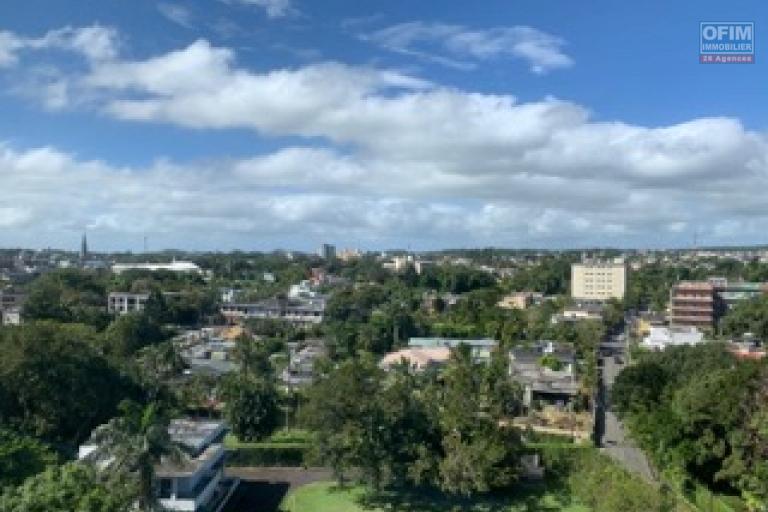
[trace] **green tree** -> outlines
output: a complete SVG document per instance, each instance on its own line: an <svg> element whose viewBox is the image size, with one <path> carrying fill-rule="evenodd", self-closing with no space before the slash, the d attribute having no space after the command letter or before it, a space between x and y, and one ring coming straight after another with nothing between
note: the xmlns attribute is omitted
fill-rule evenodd
<svg viewBox="0 0 768 512"><path fill-rule="evenodd" d="M121 415L94 430L89 442L97 448L86 458L102 471L120 476L131 483L131 491L140 510L148 512L161 510L154 487L155 466L164 459L181 461L182 453L180 449L171 439L168 429L168 420L156 403L142 406L134 402L122 402L121 407Z"/></svg>
<svg viewBox="0 0 768 512"><path fill-rule="evenodd" d="M126 512L133 510L134 500L125 483L115 478L106 479L93 468L87 465L74 462L61 466L52 466L41 473L28 479L19 487L6 489L5 493L0 496L0 510L7 512Z"/></svg>
<svg viewBox="0 0 768 512"><path fill-rule="evenodd" d="M230 375L224 382L221 395L225 403L225 415L233 433L242 441L259 441L269 436L279 424L280 411L278 405L279 398L277 391L272 383L266 380L247 373Z"/></svg>
<svg viewBox="0 0 768 512"><path fill-rule="evenodd" d="M57 456L47 446L33 438L23 436L8 430L0 430L0 490L6 486L15 486L20 484L23 480L40 472L57 462Z"/></svg>
<svg viewBox="0 0 768 512"><path fill-rule="evenodd" d="M50 442L76 445L84 439L92 429L114 415L118 403L127 396L135 396L138 390L100 355L90 343L82 340L83 330L70 325L43 322L25 324L19 328L0 330L0 351L4 356L0 360L0 423Z"/></svg>

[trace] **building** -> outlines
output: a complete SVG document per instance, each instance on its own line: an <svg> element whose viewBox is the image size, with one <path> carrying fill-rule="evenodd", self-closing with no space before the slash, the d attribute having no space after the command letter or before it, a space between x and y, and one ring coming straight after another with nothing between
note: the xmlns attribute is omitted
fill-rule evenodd
<svg viewBox="0 0 768 512"><path fill-rule="evenodd" d="M303 343L303 348L295 347L291 348L290 359L288 364L281 374L281 381L287 386L301 386L310 384L314 381L315 375L315 365L317 361L327 356L327 350L322 340L310 340Z"/></svg>
<svg viewBox="0 0 768 512"><path fill-rule="evenodd" d="M224 304L220 310L229 323L235 323L250 318L257 318L281 320L296 324L317 324L322 322L327 300L325 296L318 295L313 297L297 297L293 298L279 297L265 300L254 303L236 303Z"/></svg>
<svg viewBox="0 0 768 512"><path fill-rule="evenodd" d="M420 372L430 369L437 369L443 367L448 361L450 357L450 348L444 346L424 348L420 347L402 349L385 355L380 364L381 368L388 370L400 364L406 363L413 371Z"/></svg>
<svg viewBox="0 0 768 512"><path fill-rule="evenodd" d="M172 511L201 512L215 510L229 498L234 486L224 481L225 450L223 440L227 430L221 421L182 419L171 420L168 430L171 440L185 452L180 460L163 459L155 468L156 487L160 503L163 508ZM108 470L112 461L100 454L98 444L91 443L81 446L79 450L79 458L96 462L97 466L103 470Z"/></svg>
<svg viewBox="0 0 768 512"><path fill-rule="evenodd" d="M712 278L707 281L684 281L676 284L671 288L669 312L671 325L681 327L690 326L709 329L714 328L720 318L724 314L735 305L745 300L753 299L768 293L768 284L737 281L731 282L724 278Z"/></svg>
<svg viewBox="0 0 768 512"><path fill-rule="evenodd" d="M20 308L8 308L6 309L0 309L0 325L8 326L15 325L21 325L22 321L22 316Z"/></svg>
<svg viewBox="0 0 768 512"><path fill-rule="evenodd" d="M112 273L119 274L126 271L136 270L143 271L158 271L183 272L201 274L202 270L199 266L192 262L186 261L174 261L170 263L117 263L112 266Z"/></svg>
<svg viewBox="0 0 768 512"><path fill-rule="evenodd" d="M322 244L317 254L322 258L329 261L336 259L336 247L331 244Z"/></svg>
<svg viewBox="0 0 768 512"><path fill-rule="evenodd" d="M111 314L117 314L121 315L143 311L147 301L149 298L149 293L110 292L108 296L108 312Z"/></svg>
<svg viewBox="0 0 768 512"><path fill-rule="evenodd" d="M551 324L557 324L563 322L575 322L588 320L601 321L603 320L604 307L602 303L586 302L565 307L561 313L554 315L551 319Z"/></svg>
<svg viewBox="0 0 768 512"><path fill-rule="evenodd" d="M536 343L530 347L520 347L510 350L509 377L523 385L523 404L527 409L537 403L544 403L563 407L573 401L580 393L581 383L575 374L575 352L572 346L546 341ZM555 364L548 365L544 364L547 359Z"/></svg>
<svg viewBox="0 0 768 512"><path fill-rule="evenodd" d="M362 252L358 249L352 249L348 248L343 250L339 252L337 256L340 260L344 262L348 262L356 260L362 258Z"/></svg>
<svg viewBox="0 0 768 512"><path fill-rule="evenodd" d="M670 325L677 327L713 328L717 316L715 296L715 287L709 282L684 281L672 286L669 309L670 313Z"/></svg>
<svg viewBox="0 0 768 512"><path fill-rule="evenodd" d="M617 259L611 262L586 260L585 262L573 264L571 268L571 295L576 300L599 301L606 301L612 298L622 300L626 291L626 268L623 259Z"/></svg>
<svg viewBox="0 0 768 512"><path fill-rule="evenodd" d="M524 310L533 305L540 304L543 300L544 295L539 292L523 291L521 292L516 292L505 296L497 303L498 307L505 309L517 309Z"/></svg>
<svg viewBox="0 0 768 512"><path fill-rule="evenodd" d="M498 345L497 341L489 338L479 339L461 339L434 337L433 338L425 337L412 337L409 341L408 347L424 349L439 348L455 349L462 345L467 345L470 349L474 360L478 362L486 362L490 361L491 353Z"/></svg>
<svg viewBox="0 0 768 512"><path fill-rule="evenodd" d="M660 327L666 325L667 321L664 315L649 313L642 313L632 319L631 330L633 335L639 338L642 338L650 334L651 327Z"/></svg>
<svg viewBox="0 0 768 512"><path fill-rule="evenodd" d="M651 326L649 334L641 341L641 346L647 349L659 351L664 351L667 347L688 345L691 346L704 342L704 335L698 328L693 326L687 327L661 327Z"/></svg>
<svg viewBox="0 0 768 512"><path fill-rule="evenodd" d="M743 360L760 360L765 358L768 353L763 345L756 340L748 336L745 339L732 341L727 344L727 350L733 354L737 358Z"/></svg>

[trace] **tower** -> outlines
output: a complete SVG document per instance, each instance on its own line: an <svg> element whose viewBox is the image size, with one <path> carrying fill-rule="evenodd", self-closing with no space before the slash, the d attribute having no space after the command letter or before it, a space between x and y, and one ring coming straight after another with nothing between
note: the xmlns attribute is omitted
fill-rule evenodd
<svg viewBox="0 0 768 512"><path fill-rule="evenodd" d="M85 233L83 233L81 244L80 253L79 255L81 263L86 261L84 260L86 260L88 256L88 252L87 237Z"/></svg>

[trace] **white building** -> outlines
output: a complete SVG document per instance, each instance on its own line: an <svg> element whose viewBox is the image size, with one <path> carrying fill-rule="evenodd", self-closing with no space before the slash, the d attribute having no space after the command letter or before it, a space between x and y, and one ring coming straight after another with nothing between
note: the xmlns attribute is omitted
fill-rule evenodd
<svg viewBox="0 0 768 512"><path fill-rule="evenodd" d="M149 293L110 292L108 296L108 312L111 314L117 314L121 315L143 311L146 303L149 297Z"/></svg>
<svg viewBox="0 0 768 512"><path fill-rule="evenodd" d="M309 280L302 280L300 283L291 285L288 292L288 298L312 298L317 296L317 292L313 288Z"/></svg>
<svg viewBox="0 0 768 512"><path fill-rule="evenodd" d="M598 301L605 301L612 298L623 300L626 290L626 267L623 259L617 259L611 262L589 261L573 264L571 270L571 295L575 300Z"/></svg>
<svg viewBox="0 0 768 512"><path fill-rule="evenodd" d="M231 493L222 482L224 470L225 450L223 442L226 431L223 422L185 419L172 420L168 430L172 440L185 449L185 455L181 461L165 460L155 467L156 486L160 503L165 509L174 511L197 512L213 510L213 505L222 503ZM98 446L92 444L79 447L79 459L98 460ZM111 461L107 460L98 463L99 467L108 470Z"/></svg>
<svg viewBox="0 0 768 512"><path fill-rule="evenodd" d="M662 351L671 346L694 345L701 344L704 340L704 334L695 327L669 327L651 326L648 334L643 340L641 344L642 347L652 350Z"/></svg>
<svg viewBox="0 0 768 512"><path fill-rule="evenodd" d="M117 263L112 266L112 272L116 274L132 270L157 271L184 272L201 274L202 270L199 266L192 262L184 261L174 261L170 263Z"/></svg>
<svg viewBox="0 0 768 512"><path fill-rule="evenodd" d="M10 308L8 309L0 309L0 316L1 324L6 326L13 325L19 325L22 323L21 308Z"/></svg>

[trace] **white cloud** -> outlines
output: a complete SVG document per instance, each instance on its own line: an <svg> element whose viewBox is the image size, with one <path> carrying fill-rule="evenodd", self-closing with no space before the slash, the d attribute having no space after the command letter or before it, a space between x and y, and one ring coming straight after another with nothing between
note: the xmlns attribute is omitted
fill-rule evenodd
<svg viewBox="0 0 768 512"><path fill-rule="evenodd" d="M239 4L263 8L269 18L279 18L289 16L297 12L293 6L291 0L220 0L225 3L232 4Z"/></svg>
<svg viewBox="0 0 768 512"><path fill-rule="evenodd" d="M90 61L97 62L113 59L117 56L118 40L117 32L113 29L96 25L78 28L66 27L50 31L38 38L26 38L7 31L0 32L0 67L7 67L15 65L18 61L20 52L26 50L54 49L73 52L83 55Z"/></svg>
<svg viewBox="0 0 768 512"><path fill-rule="evenodd" d="M24 42L14 34L6 31L0 31L0 68L14 66L18 60L17 51L24 46Z"/></svg>
<svg viewBox="0 0 768 512"><path fill-rule="evenodd" d="M391 26L360 37L389 50L426 59L445 65L462 69L472 69L476 62L506 57L518 58L527 62L532 72L539 74L572 66L574 61L563 52L564 40L531 27L523 26L501 27L482 30L474 30L463 26L438 23L410 22Z"/></svg>
<svg viewBox="0 0 768 512"><path fill-rule="evenodd" d="M158 11L168 20L180 26L187 28L191 28L194 26L193 21L194 16L188 8L181 4L162 2L158 4Z"/></svg>
<svg viewBox="0 0 768 512"><path fill-rule="evenodd" d="M430 246L454 243L492 245L589 245L679 239L691 225L709 225L708 239L747 241L762 234L759 227L768 217L763 191L768 187L768 139L730 118L703 118L661 127L594 121L586 106L553 98L521 103L514 96L482 94L442 86L402 72L328 62L288 69L250 70L239 65L234 51L202 41L140 61L117 57L112 43L89 55L69 44L89 60L86 76L56 76L47 95L50 102L66 102L70 96L91 98L91 106L120 120L171 124L199 129L241 128L268 135L312 138L312 147L297 146L238 160L214 159L202 163L160 162L147 168L116 168L104 162L86 162L52 148L22 150L0 145L0 223L6 233L23 232L28 225L49 233L77 231L88 225L117 239L146 231L200 245L261 237L272 240L294 234L302 240L353 239L376 245L413 239ZM216 241L200 234L218 233Z"/></svg>

